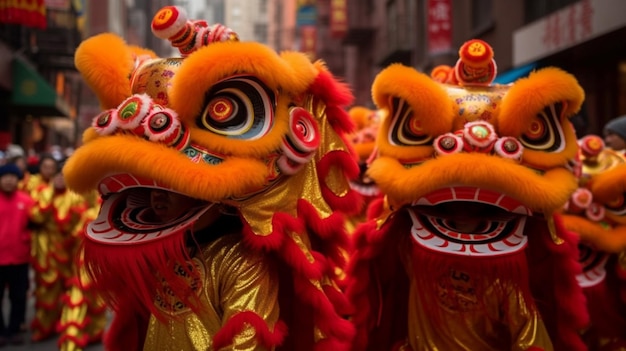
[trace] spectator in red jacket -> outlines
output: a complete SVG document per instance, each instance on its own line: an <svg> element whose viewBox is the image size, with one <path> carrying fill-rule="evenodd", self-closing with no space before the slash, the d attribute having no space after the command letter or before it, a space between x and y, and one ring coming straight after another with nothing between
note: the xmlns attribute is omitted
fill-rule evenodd
<svg viewBox="0 0 626 351"><path fill-rule="evenodd" d="M18 190L18 184L23 175L18 166L10 162L0 167L0 219L0 270L0 302L3 298L5 289L9 291L10 308L8 324L5 324L2 311L2 304L0 304L0 347L6 343L19 344L25 342L20 332L20 325L25 322L26 305L29 277L29 269L31 241L29 227L29 215L34 202L25 192Z"/></svg>

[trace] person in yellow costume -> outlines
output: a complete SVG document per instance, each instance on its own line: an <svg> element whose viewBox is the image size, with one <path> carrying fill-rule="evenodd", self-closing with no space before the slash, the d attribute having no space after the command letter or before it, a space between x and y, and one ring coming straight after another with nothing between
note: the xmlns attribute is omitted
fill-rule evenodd
<svg viewBox="0 0 626 351"><path fill-rule="evenodd" d="M354 235L355 247L348 270L347 294L356 309L352 318L357 328L354 350L407 350L420 351L465 350L497 351L506 350L586 350L578 332L588 323L584 297L575 277L579 272L577 238L565 229L555 213L561 209L577 186L571 167L576 158L578 148L574 131L568 120L581 106L585 94L573 76L557 68L543 68L510 85L491 84L497 71L492 49L485 41L471 40L460 46L458 63L444 71L441 67L430 77L402 64L391 65L377 74L372 87L372 97L384 117L376 141L377 155L367 171L385 195L385 208L381 215L359 227Z"/></svg>
<svg viewBox="0 0 626 351"><path fill-rule="evenodd" d="M76 254L76 246L77 234L81 229L83 223L83 215L87 208L87 204L84 198L66 188L62 174L59 172L51 178L51 187L40 187L34 198L36 203L33 209L32 219L39 227L33 232L32 241L32 252L35 288L34 292L35 302L35 313L31 326L33 341L39 341L49 338L56 334L63 306L62 299L65 293L68 281L74 274L74 261Z"/></svg>
<svg viewBox="0 0 626 351"><path fill-rule="evenodd" d="M82 196L70 191L66 187L63 174L59 172L51 178L51 187L42 187L37 193L36 204L32 212L33 221L39 225L33 236L33 269L35 273L35 315L31 325L33 341L41 341L59 333L58 345L61 351L76 351L81 350L90 343L100 341L106 324L106 307L103 302L90 288L89 281L81 267L82 261L82 254L79 247L85 224L96 217L100 200L96 192Z"/></svg>
<svg viewBox="0 0 626 351"><path fill-rule="evenodd" d="M60 170L57 160L50 154L41 154L37 167L37 173L31 175L22 183L22 189L31 195L31 197L36 197L39 192L49 187L53 176L57 174Z"/></svg>
<svg viewBox="0 0 626 351"><path fill-rule="evenodd" d="M99 216L86 226L84 263L97 290L114 310L114 319L103 340L107 350L349 350L355 329L346 318L350 306L337 285L348 243L343 213L353 211L359 197L349 189L349 178L358 175L358 168L343 136L353 129L345 108L353 100L350 91L330 74L322 62L311 62L303 53L292 52L277 53L259 43L240 41L236 33L221 25L187 19L180 7L168 6L158 11L152 22L152 32L178 48L182 57L162 58L145 49L126 44L119 36L107 33L88 38L77 49L74 60L79 71L99 99L103 109L83 136L83 143L69 159L63 170L69 187L82 194L97 188L103 199Z"/></svg>
<svg viewBox="0 0 626 351"><path fill-rule="evenodd" d="M66 282L64 295L62 297L62 308L59 323L57 329L59 336L57 343L60 351L79 351L84 349L87 345L101 341L107 322L107 307L102 298L96 293L84 267L84 256L80 246L85 234L84 229L87 224L96 218L99 211L100 201L99 195L95 190L84 195L86 209L83 213L80 221L76 227L77 231L74 242L68 244L68 251L72 253L72 275Z"/></svg>

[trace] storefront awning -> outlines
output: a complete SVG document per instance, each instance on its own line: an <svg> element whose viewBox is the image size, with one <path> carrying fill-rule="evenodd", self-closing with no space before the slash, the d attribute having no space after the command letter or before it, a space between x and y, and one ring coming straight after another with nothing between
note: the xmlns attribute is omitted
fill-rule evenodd
<svg viewBox="0 0 626 351"><path fill-rule="evenodd" d="M58 95L53 87L32 67L20 57L15 57L12 63L13 87L10 98L7 105L10 110L19 114L29 114L35 116L70 117L70 108L66 102Z"/></svg>
<svg viewBox="0 0 626 351"><path fill-rule="evenodd" d="M527 76L530 72L537 68L537 63L531 63L526 65L518 67L502 73L498 74L494 80L494 83L502 84L506 84L511 83L515 81L520 78Z"/></svg>

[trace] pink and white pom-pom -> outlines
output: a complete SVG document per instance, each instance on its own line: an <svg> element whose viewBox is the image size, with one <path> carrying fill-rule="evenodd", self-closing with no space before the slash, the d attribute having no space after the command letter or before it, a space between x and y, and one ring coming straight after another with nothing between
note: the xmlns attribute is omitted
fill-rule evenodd
<svg viewBox="0 0 626 351"><path fill-rule="evenodd" d="M520 161L523 153L523 147L521 143L515 138L511 137L502 137L497 140L494 146L494 151L501 157Z"/></svg>
<svg viewBox="0 0 626 351"><path fill-rule="evenodd" d="M453 133L447 133L437 137L434 141L433 144L436 154L440 156L454 154L462 151L464 147L464 142L462 138L458 135Z"/></svg>

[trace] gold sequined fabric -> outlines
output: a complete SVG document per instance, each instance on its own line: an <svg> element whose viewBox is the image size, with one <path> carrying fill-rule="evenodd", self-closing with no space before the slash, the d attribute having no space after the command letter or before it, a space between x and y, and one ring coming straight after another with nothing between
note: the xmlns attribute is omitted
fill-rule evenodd
<svg viewBox="0 0 626 351"><path fill-rule="evenodd" d="M198 291L201 297L202 313L194 314L189 307L165 311L173 316L162 323L155 316L151 316L144 346L145 351L159 350L166 351L201 351L212 350L212 338L232 316L239 312L248 311L254 312L267 322L271 331L279 318L278 295L278 280L267 258L246 248L241 242L241 236L233 234L221 237L207 245L193 259L195 267L201 274L202 284ZM266 350L257 343L254 329L247 325L233 340L232 350ZM164 304L156 304L160 307L181 305L174 301Z"/></svg>
<svg viewBox="0 0 626 351"><path fill-rule="evenodd" d="M538 347L542 350L549 351L554 350L543 322L537 313L528 310L522 294L511 286L500 286L506 293L506 300L497 297L493 289L488 290L483 302L484 308L477 306L480 304L472 304L475 308L468 307L465 311L454 310L444 307L445 303L444 298L440 298L440 304L437 309L443 323L443 328L433 322L433 318L424 312L424 306L420 304L418 289L413 281L410 289L409 312L409 335L408 342L413 350L428 351L438 351L459 350L470 351L479 350L483 351L526 350L532 346ZM453 298L458 301L475 301L475 297L467 294L468 289L460 289L466 292L455 291L447 299ZM501 317L494 320L493 316Z"/></svg>

